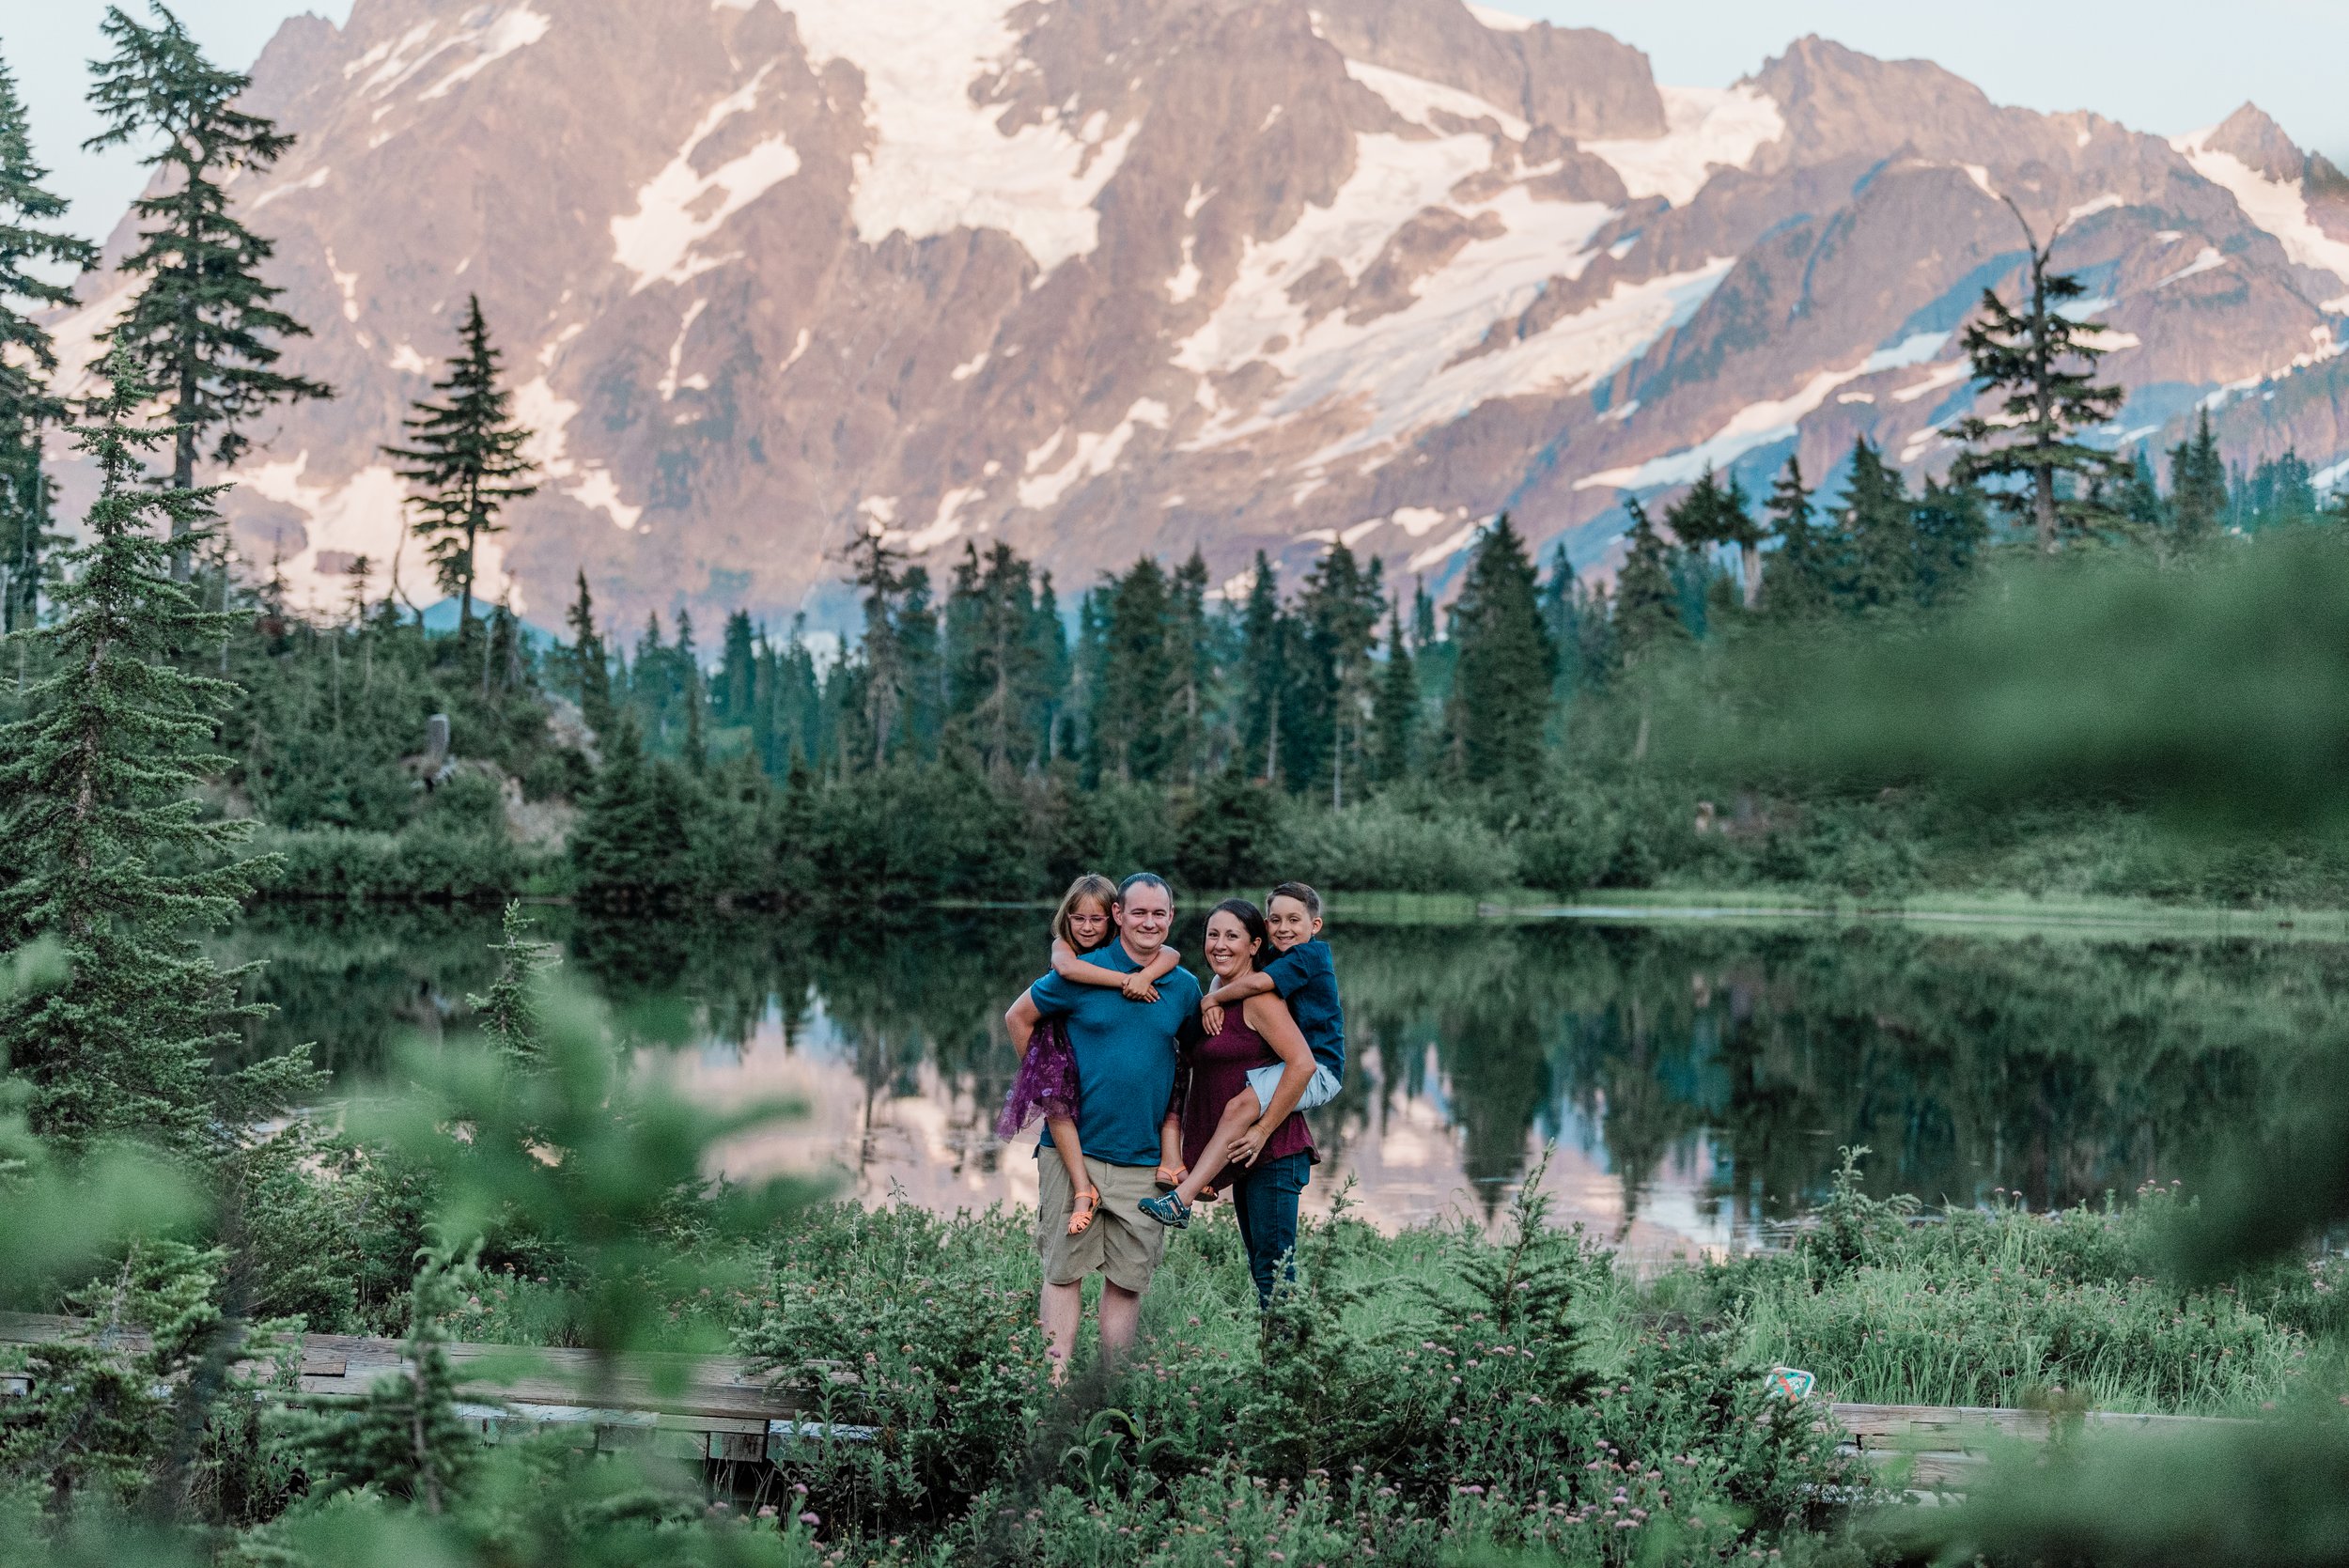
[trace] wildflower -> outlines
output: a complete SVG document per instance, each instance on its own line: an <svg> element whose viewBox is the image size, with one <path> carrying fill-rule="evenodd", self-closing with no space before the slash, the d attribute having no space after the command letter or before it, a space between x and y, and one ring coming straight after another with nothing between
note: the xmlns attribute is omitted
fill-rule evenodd
<svg viewBox="0 0 2349 1568"><path fill-rule="evenodd" d="M819 1523L819 1517L817 1513L811 1511L799 1514L799 1522L813 1527Z"/></svg>

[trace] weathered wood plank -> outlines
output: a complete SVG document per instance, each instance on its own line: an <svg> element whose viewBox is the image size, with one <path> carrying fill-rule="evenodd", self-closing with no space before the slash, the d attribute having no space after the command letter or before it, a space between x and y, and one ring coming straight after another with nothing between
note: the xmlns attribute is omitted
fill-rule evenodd
<svg viewBox="0 0 2349 1568"><path fill-rule="evenodd" d="M770 1388L739 1358L646 1353L615 1357L605 1370L591 1352L571 1347L532 1347L453 1341L443 1349L461 1386L473 1396L493 1395L502 1403L548 1408L587 1408L586 1402L617 1410L658 1412L692 1430L763 1436L770 1421L797 1414L801 1402L788 1390ZM346 1335L304 1335L300 1338L296 1382L302 1393L357 1394L379 1379L404 1374L407 1369L403 1341ZM34 1344L86 1336L95 1327L85 1320L44 1314L0 1314L0 1343ZM143 1350L150 1341L142 1330L124 1329L112 1340L127 1351Z"/></svg>

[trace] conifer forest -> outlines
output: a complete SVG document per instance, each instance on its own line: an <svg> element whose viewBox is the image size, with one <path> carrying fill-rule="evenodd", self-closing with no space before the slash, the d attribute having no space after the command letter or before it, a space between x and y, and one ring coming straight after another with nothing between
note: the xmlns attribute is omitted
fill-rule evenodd
<svg viewBox="0 0 2349 1568"><path fill-rule="evenodd" d="M410 529L397 559L354 558L323 608L235 542L221 512L289 407L334 399L279 284L268 210L231 193L297 143L163 7L108 8L87 102L153 175L104 271L128 291L86 366L49 330L97 277L0 52L0 1563L221 1565L1435 1565L2340 1562L2349 1549L2349 495L2298 457L2229 453L2204 406L2173 444L2106 439L2123 399L2050 238L2032 233L1961 324L1974 406L1929 477L1860 438L1824 473L1726 465L1625 503L1621 549L1579 556L1493 513L1455 571L1407 575L1331 534L1310 565L1220 574L1202 549L1080 579L988 535L919 552L878 524L826 562L842 617L612 613L616 586L582 567L568 606L518 609L484 559L548 474L503 323L472 296L452 308L427 394L380 434ZM1163 877L1182 966L1203 975L1209 906L1299 880L1324 898L1353 1066L1309 1122L1318 1153L1286 1272L1260 1300L1235 1201L1207 1203L1166 1248L1122 1352L1098 1282L1069 1362L1050 1355L1030 1151L990 1131L1020 1065L1003 1012L1049 965L1052 908L1083 873ZM1871 1436L1890 1407L1962 1407L1986 1432L1954 1468Z"/></svg>

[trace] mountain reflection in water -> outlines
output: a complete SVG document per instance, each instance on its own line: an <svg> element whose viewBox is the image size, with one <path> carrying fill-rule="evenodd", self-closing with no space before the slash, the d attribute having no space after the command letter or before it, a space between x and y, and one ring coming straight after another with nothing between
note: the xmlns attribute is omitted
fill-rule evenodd
<svg viewBox="0 0 2349 1568"><path fill-rule="evenodd" d="M1307 1200L1316 1209L1350 1176L1364 1215L1386 1228L1445 1215L1489 1216L1550 1141L1558 1212L1641 1254L1745 1247L1817 1197L1843 1144L1870 1145L1869 1187L1969 1203L2005 1187L2042 1208L2191 1172L2231 1131L2252 1127L2290 1096L2321 1043L2339 1038L2349 949L2312 942L1980 935L1902 928L1605 926L1579 924L1354 924L1330 926L1350 1027L1351 1064L1344 1094L1311 1118L1324 1156ZM795 1094L811 1114L726 1150L731 1172L832 1164L857 1196L952 1207L1034 1201L1033 1150L994 1141L990 1126L1015 1067L998 1020L1010 997L1043 967L1045 916L1036 910L891 916L886 928L741 914L686 922L593 922L549 908L543 927L669 1071L713 1100ZM254 1051L316 1040L321 1062L347 1082L379 1073L404 1034L459 1035L494 972L492 911L265 908L231 934L230 955L269 960L252 993L278 1009L250 1031ZM1177 946L1196 957L1197 915L1178 924Z"/></svg>

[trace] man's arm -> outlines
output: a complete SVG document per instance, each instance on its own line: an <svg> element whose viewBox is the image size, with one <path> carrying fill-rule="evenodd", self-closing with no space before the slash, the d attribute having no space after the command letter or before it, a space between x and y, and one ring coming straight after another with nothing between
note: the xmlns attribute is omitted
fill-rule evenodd
<svg viewBox="0 0 2349 1568"><path fill-rule="evenodd" d="M1023 1058L1042 1017L1031 991L1024 989L1004 1015L1004 1024L1014 1050Z"/></svg>

